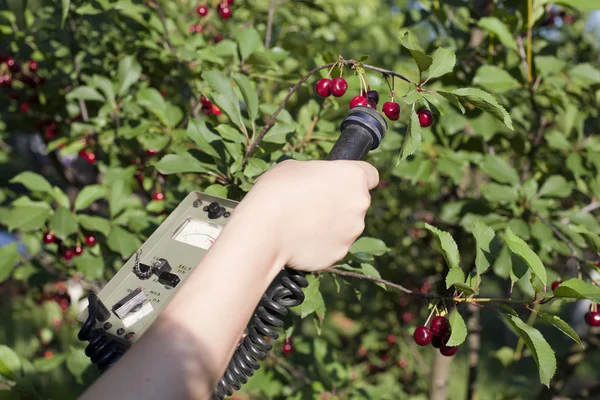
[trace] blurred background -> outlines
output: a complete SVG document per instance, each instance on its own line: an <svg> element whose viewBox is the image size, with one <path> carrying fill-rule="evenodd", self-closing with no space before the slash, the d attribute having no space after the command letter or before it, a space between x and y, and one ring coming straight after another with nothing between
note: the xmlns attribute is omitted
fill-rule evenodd
<svg viewBox="0 0 600 400"><path fill-rule="evenodd" d="M514 119L512 132L489 114L470 106L464 113L448 100L419 99L416 103L433 111L434 125L422 132L422 149L398 164L412 104L404 98L412 86L395 79L395 98L401 105L401 119L390 123L390 133L369 159L380 170L381 182L374 194L364 236L374 238L359 264L348 261L347 270L392 281L418 293L446 294L444 257L423 222L451 232L461 252L461 264L467 272L474 268L475 242L468 228L476 215L496 230L510 228L530 244L549 270L549 282L581 276L580 259L586 261L583 279L595 281L598 257L580 236L565 227L572 221L599 235L598 211L600 156L599 126L600 78L600 6L591 0L483 0L413 1L391 0L251 0L0 0L0 399L75 399L98 375L76 337L81 324L75 318L85 306L88 292L98 292L186 195L194 189L239 201L262 172L284 158L321 159L332 146L351 98L359 93L359 79L344 69L350 87L344 97L322 99L315 94L313 85L327 70L314 75L292 97L258 151L243 165L248 143L213 96L216 90L202 73L216 69L237 82L245 76L257 93L258 105L255 118L240 100L247 135L256 134L288 94L288 89L314 67L337 60L339 55L403 74L414 81L420 80L417 65L399 39L407 30L426 54L441 46L456 52L455 71L428 84L431 90L477 87L492 93ZM413 330L428 319L428 300L403 294L365 280L326 274L321 277L314 313L302 319L299 311L288 317L288 329L263 367L234 399L559 399L600 398L600 335L584 323L589 301L547 303L542 310L563 317L581 336L585 350L543 321L535 323L556 352L558 370L552 385L544 389L533 357L497 313L498 305L461 308L470 334L455 356L449 359L413 343ZM514 276L510 256L495 261L480 285L482 296L525 300L534 297L529 275ZM366 71L370 88L379 91L381 104L388 99L389 88L381 74ZM553 190L537 191L550 175L562 178ZM488 156L501 157L506 163L493 168L483 162ZM553 230L540 221L539 214L555 225ZM213 150L222 142L224 154ZM524 307L514 309L526 319Z"/></svg>

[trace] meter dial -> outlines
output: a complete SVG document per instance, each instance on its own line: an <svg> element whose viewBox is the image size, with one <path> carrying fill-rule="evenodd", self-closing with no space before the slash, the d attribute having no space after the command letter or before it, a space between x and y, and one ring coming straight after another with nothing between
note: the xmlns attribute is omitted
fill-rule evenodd
<svg viewBox="0 0 600 400"><path fill-rule="evenodd" d="M222 227L219 225L204 221L195 219L187 219L175 232L173 236L174 240L207 250L210 248L221 232Z"/></svg>

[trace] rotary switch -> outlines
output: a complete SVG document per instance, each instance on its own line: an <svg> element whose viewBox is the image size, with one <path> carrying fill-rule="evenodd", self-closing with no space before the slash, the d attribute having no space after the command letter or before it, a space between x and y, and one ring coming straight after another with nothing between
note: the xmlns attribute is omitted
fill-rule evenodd
<svg viewBox="0 0 600 400"><path fill-rule="evenodd" d="M224 214L225 210L225 208L220 206L218 202L213 202L208 205L206 209L208 213L208 217L211 219L215 219L220 217Z"/></svg>
<svg viewBox="0 0 600 400"><path fill-rule="evenodd" d="M134 266L133 271L134 273L139 279L144 280L148 279L153 275L153 271L151 267L150 266L145 264L139 263L138 265Z"/></svg>

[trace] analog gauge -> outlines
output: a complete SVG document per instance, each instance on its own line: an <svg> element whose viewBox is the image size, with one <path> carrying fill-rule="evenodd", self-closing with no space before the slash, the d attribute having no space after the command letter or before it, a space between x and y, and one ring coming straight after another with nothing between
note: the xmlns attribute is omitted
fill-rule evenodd
<svg viewBox="0 0 600 400"><path fill-rule="evenodd" d="M188 219L176 230L173 238L178 241L184 243L203 249L207 250L210 248L221 232L222 227L219 225L196 219Z"/></svg>

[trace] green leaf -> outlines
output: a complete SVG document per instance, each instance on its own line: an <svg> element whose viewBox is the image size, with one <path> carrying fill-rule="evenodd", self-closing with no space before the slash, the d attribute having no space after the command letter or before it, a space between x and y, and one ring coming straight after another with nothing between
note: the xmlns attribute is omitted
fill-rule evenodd
<svg viewBox="0 0 600 400"><path fill-rule="evenodd" d="M502 183L513 184L517 184L519 181L519 177L514 167L509 164L504 160L497 156L487 154L480 165L482 170L488 174L491 178L497 181Z"/></svg>
<svg viewBox="0 0 600 400"><path fill-rule="evenodd" d="M167 115L167 105L164 99L158 90L153 88L146 88L141 90L137 94L137 100L139 104L145 108L150 112L155 115L164 126L170 127L169 119Z"/></svg>
<svg viewBox="0 0 600 400"><path fill-rule="evenodd" d="M449 346L457 346L463 343L467 336L467 328L465 323L462 317L458 311L454 309L450 314L448 318L451 328L451 334L446 345Z"/></svg>
<svg viewBox="0 0 600 400"><path fill-rule="evenodd" d="M460 268L460 257L458 248L452 236L448 232L440 230L432 225L425 223L425 228L434 234L439 244L442 249L446 261L450 268L456 267Z"/></svg>
<svg viewBox="0 0 600 400"><path fill-rule="evenodd" d="M7 245L0 246L0 283L4 282L11 276L16 263L18 262L19 258L18 243L14 242Z"/></svg>
<svg viewBox="0 0 600 400"><path fill-rule="evenodd" d="M99 185L90 185L84 187L79 193L75 201L74 210L80 210L85 209L98 200L105 197L107 192L106 187Z"/></svg>
<svg viewBox="0 0 600 400"><path fill-rule="evenodd" d="M478 20L478 25L491 34L495 35L502 44L506 47L513 50L518 51L517 43L513 35L509 29L502 21L497 18L493 17L485 17Z"/></svg>
<svg viewBox="0 0 600 400"><path fill-rule="evenodd" d="M229 141L236 143L243 143L246 141L245 138L241 132L230 125L223 124L216 127L215 129L220 133L222 138Z"/></svg>
<svg viewBox="0 0 600 400"><path fill-rule="evenodd" d="M502 314L508 323L512 326L525 343L530 351L537 365L541 383L549 387L549 384L556 371L556 360L554 352L541 333L536 329L528 325L515 315Z"/></svg>
<svg viewBox="0 0 600 400"><path fill-rule="evenodd" d="M108 236L107 240L107 244L110 249L120 254L123 259L127 258L134 254L135 252L142 244L139 238L135 235L119 227L113 227Z"/></svg>
<svg viewBox="0 0 600 400"><path fill-rule="evenodd" d="M439 93L435 92L434 93L428 92L421 92L421 94L426 100L429 103L439 111L440 115L445 115L445 110L442 104L441 100L441 96Z"/></svg>
<svg viewBox="0 0 600 400"><path fill-rule="evenodd" d="M205 190L202 190L203 193L223 198L227 198L228 194L228 190L225 186L218 184L213 184L203 189Z"/></svg>
<svg viewBox="0 0 600 400"><path fill-rule="evenodd" d="M351 247L349 251L351 254L355 254L364 253L371 254L376 256L380 256L384 254L390 250L382 240L380 239L369 237L361 237L357 239Z"/></svg>
<svg viewBox="0 0 600 400"><path fill-rule="evenodd" d="M547 275L545 267L537 254L529 247L525 241L513 233L511 229L507 227L504 238L511 251L522 259L531 269L541 281L545 289L547 283Z"/></svg>
<svg viewBox="0 0 600 400"><path fill-rule="evenodd" d="M62 0L62 10L61 27L64 27L64 25L68 15L70 4L70 0Z"/></svg>
<svg viewBox="0 0 600 400"><path fill-rule="evenodd" d="M319 289L320 285L320 281L312 275L309 275L305 278L309 281L309 285L304 291L305 296L305 300L299 307L299 311L302 319L313 313L316 313L318 318L322 322L324 318L326 310L325 304L321 293Z"/></svg>
<svg viewBox="0 0 600 400"><path fill-rule="evenodd" d="M561 72L565 68L567 64L565 60L560 59L554 56L548 56L538 55L534 57L534 63L536 68L543 77L547 77L554 74Z"/></svg>
<svg viewBox="0 0 600 400"><path fill-rule="evenodd" d="M495 260L500 251L501 247L493 229L488 226L478 218L474 223L472 233L476 240L476 257L475 261L477 274L480 275L484 273Z"/></svg>
<svg viewBox="0 0 600 400"><path fill-rule="evenodd" d="M244 170L244 176L250 178L254 178L260 175L266 171L269 167L268 163L261 159L255 158L250 158Z"/></svg>
<svg viewBox="0 0 600 400"><path fill-rule="evenodd" d="M456 61L456 56L454 52L450 49L443 48L439 48L432 54L432 62L428 70L428 76L427 80L432 78L436 78L444 75L453 71Z"/></svg>
<svg viewBox="0 0 600 400"><path fill-rule="evenodd" d="M413 104L413 107L410 118L404 138L401 151L400 158L397 163L398 164L400 160L405 160L409 156L413 154L419 150L421 145L421 127L419 122L418 117L415 111L415 107Z"/></svg>
<svg viewBox="0 0 600 400"><path fill-rule="evenodd" d="M11 379L19 378L22 374L21 372L22 368L22 363L20 358L12 349L5 345L0 345L0 374L1 374Z"/></svg>
<svg viewBox="0 0 600 400"><path fill-rule="evenodd" d="M118 84L118 88L117 93L121 96L127 93L127 92L132 85L140 79L141 74L142 70L141 65L137 61L134 56L127 56L119 62L118 69L117 80Z"/></svg>
<svg viewBox="0 0 600 400"><path fill-rule="evenodd" d="M164 156L155 166L157 170L163 174L171 174L189 172L195 172L200 173L209 171L208 166L198 160L192 155L189 153L183 153L181 154L169 154Z"/></svg>
<svg viewBox="0 0 600 400"><path fill-rule="evenodd" d="M74 376L79 383L82 383L82 379L85 372L88 367L92 365L90 359L86 355L84 349L71 347L70 351L67 356L66 363L67 368L70 373Z"/></svg>
<svg viewBox="0 0 600 400"><path fill-rule="evenodd" d="M95 88L88 86L79 86L66 95L67 100L82 100L104 102L105 99Z"/></svg>
<svg viewBox="0 0 600 400"><path fill-rule="evenodd" d="M575 278L562 282L554 291L554 296L556 297L576 299L587 299L598 304L600 301L600 287Z"/></svg>
<svg viewBox="0 0 600 400"><path fill-rule="evenodd" d="M45 202L34 202L28 199L20 204L13 203L14 207L4 215L1 216L0 221L9 228L9 232L15 229L19 229L23 231L36 230L42 227L46 222L51 210L50 206Z"/></svg>
<svg viewBox="0 0 600 400"><path fill-rule="evenodd" d="M592 85L600 83L600 70L588 63L581 63L570 69L568 73L572 78L578 81L583 85Z"/></svg>
<svg viewBox="0 0 600 400"><path fill-rule="evenodd" d="M296 127L293 125L280 122L277 122L269 129L263 138L261 142L273 143L278 144L285 144L288 140L291 135L290 134L296 131Z"/></svg>
<svg viewBox="0 0 600 400"><path fill-rule="evenodd" d="M263 46L261 38L257 31L252 27L247 27L249 28L239 30L235 34L235 40L238 42L239 46L240 53L242 60L247 59L250 55L263 48Z"/></svg>
<svg viewBox="0 0 600 400"><path fill-rule="evenodd" d="M54 196L52 185L42 176L38 174L29 171L25 171L12 178L9 183L20 183L32 192L42 192L50 194Z"/></svg>
<svg viewBox="0 0 600 400"><path fill-rule="evenodd" d="M540 317L558 329L574 341L583 347L584 346L575 330L570 327L567 323L560 318L558 316L535 310L534 310Z"/></svg>
<svg viewBox="0 0 600 400"><path fill-rule="evenodd" d="M237 84L241 92L248 109L248 113L252 122L255 120L258 114L258 106L259 102L257 93L250 80L244 75L237 73L232 73L232 77Z"/></svg>
<svg viewBox="0 0 600 400"><path fill-rule="evenodd" d="M218 142L221 140L220 136L215 134L206 126L206 122L202 120L190 120L188 124L187 130L187 134L197 145L199 150L216 158L220 158L220 155L211 143L214 142Z"/></svg>
<svg viewBox="0 0 600 400"><path fill-rule="evenodd" d="M510 129L513 130L512 120L509 114L504 107L499 104L493 96L479 89L473 88L462 88L460 89L456 89L450 92L459 98L489 113L502 122Z"/></svg>
<svg viewBox="0 0 600 400"><path fill-rule="evenodd" d="M111 80L103 76L98 75L94 75L89 83L90 84L101 90L104 94L105 99L109 102L113 109L116 108L115 94Z"/></svg>
<svg viewBox="0 0 600 400"><path fill-rule="evenodd" d="M94 256L85 251L81 256L75 258L75 265L78 271L82 273L87 280L99 280L103 278L104 270L104 260L100 257Z"/></svg>
<svg viewBox="0 0 600 400"><path fill-rule="evenodd" d="M129 182L125 179L118 179L109 186L109 193L108 197L110 216L115 217L124 209L125 209L130 199L131 193L131 188Z"/></svg>
<svg viewBox="0 0 600 400"><path fill-rule="evenodd" d="M433 61L432 57L426 55L420 45L414 41L414 35L410 35L407 31L401 38L400 36L400 42L402 46L408 49L411 55L415 61L418 67L420 73L426 71L431 65Z"/></svg>
<svg viewBox="0 0 600 400"><path fill-rule="evenodd" d="M109 234L110 228L110 223L108 219L101 217L87 215L83 214L79 214L77 217L79 223L84 229L88 231L99 232L106 236Z"/></svg>
<svg viewBox="0 0 600 400"><path fill-rule="evenodd" d="M243 124L241 118L241 112L238 100L236 96L232 85L228 78L220 71L214 70L210 70L203 73L203 76L215 93L211 96L214 103L242 130L243 128Z"/></svg>
<svg viewBox="0 0 600 400"><path fill-rule="evenodd" d="M483 87L485 89L493 92L502 93L510 90L519 88L521 86L517 80L505 70L496 66L484 65L478 69L474 78L473 79L473 84Z"/></svg>
<svg viewBox="0 0 600 400"><path fill-rule="evenodd" d="M588 246L600 255L600 236L594 233L584 226L579 226L569 225L571 230L582 235Z"/></svg>
<svg viewBox="0 0 600 400"><path fill-rule="evenodd" d="M465 276L463 270L459 267L453 267L451 268L450 268L445 280L446 284L446 288L448 289L452 286L457 283L464 284L465 280Z"/></svg>
<svg viewBox="0 0 600 400"><path fill-rule="evenodd" d="M486 199L493 202L506 203L511 203L515 202L518 198L518 192L517 187L513 186L502 185L494 183L488 183L483 191L483 194Z"/></svg>
<svg viewBox="0 0 600 400"><path fill-rule="evenodd" d="M44 358L39 358L34 360L33 363L34 368L39 372L44 373L50 372L56 369L60 368L65 361L68 354L58 354L48 359Z"/></svg>
<svg viewBox="0 0 600 400"><path fill-rule="evenodd" d="M65 240L69 236L78 232L79 228L77 221L74 215L67 209L63 207L58 207L55 211L53 216L51 217L49 227L52 232L60 239Z"/></svg>
<svg viewBox="0 0 600 400"><path fill-rule="evenodd" d="M455 106L464 114L466 110L458 98L458 97L449 92L442 91L438 91L437 93L445 98L452 104Z"/></svg>
<svg viewBox="0 0 600 400"><path fill-rule="evenodd" d="M563 198L568 197L571 193L572 189L572 185L563 177L559 175L553 175L548 177L544 183L541 187L539 192L539 196L544 197L554 197Z"/></svg>
<svg viewBox="0 0 600 400"><path fill-rule="evenodd" d="M53 188L53 196L57 203L57 204L66 208L70 208L70 202L69 198L59 187L55 186Z"/></svg>

